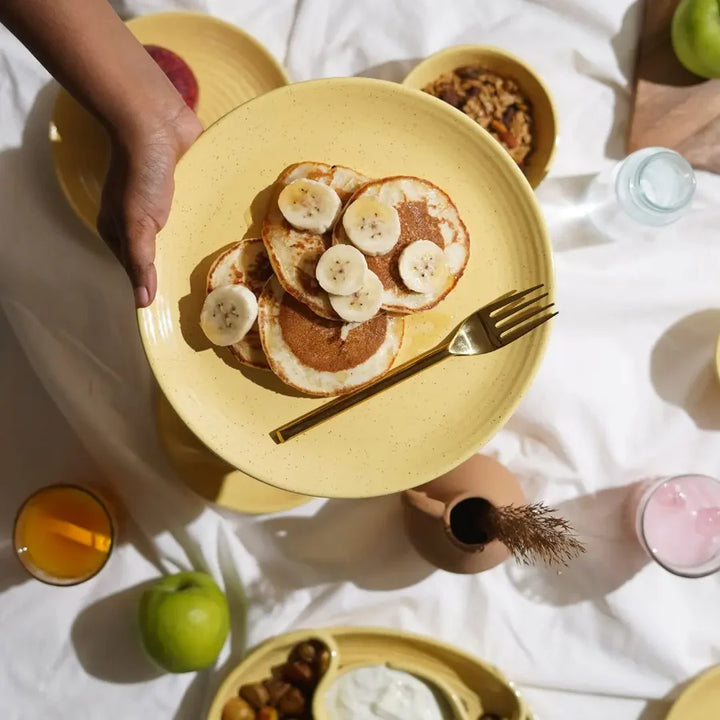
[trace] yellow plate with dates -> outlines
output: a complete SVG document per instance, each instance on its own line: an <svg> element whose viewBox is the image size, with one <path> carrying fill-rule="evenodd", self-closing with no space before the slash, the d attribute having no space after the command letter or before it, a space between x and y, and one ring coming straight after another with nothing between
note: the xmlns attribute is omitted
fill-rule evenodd
<svg viewBox="0 0 720 720"><path fill-rule="evenodd" d="M365 666L386 664L396 669L411 673L435 688L446 701L453 720L476 720L485 712L495 714L505 720L532 720L531 712L510 682L497 668L451 645L418 635L390 629L357 627L339 627L319 630L303 630L274 637L253 650L227 677L219 689L208 712L206 720L221 720L223 707L230 698L237 696L240 687L245 684L258 682L270 677L272 668L285 662L292 648L299 643L313 639L323 641L332 654L328 670L318 686L313 701L313 716L318 720L330 720L324 700L325 694L339 674Z"/></svg>

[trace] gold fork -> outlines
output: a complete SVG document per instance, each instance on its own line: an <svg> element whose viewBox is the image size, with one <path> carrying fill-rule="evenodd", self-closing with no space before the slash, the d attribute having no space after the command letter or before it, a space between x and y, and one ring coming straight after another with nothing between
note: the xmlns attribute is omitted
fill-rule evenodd
<svg viewBox="0 0 720 720"><path fill-rule="evenodd" d="M470 315L447 340L423 354L405 363L371 384L337 398L278 428L271 433L271 437L279 444L307 431L325 421L450 356L465 356L485 354L506 346L543 324L559 313L549 311L554 305L553 301L539 306L541 301L548 297L548 292L529 298L531 294L543 289L544 285L540 284L520 292L513 291L498 298Z"/></svg>

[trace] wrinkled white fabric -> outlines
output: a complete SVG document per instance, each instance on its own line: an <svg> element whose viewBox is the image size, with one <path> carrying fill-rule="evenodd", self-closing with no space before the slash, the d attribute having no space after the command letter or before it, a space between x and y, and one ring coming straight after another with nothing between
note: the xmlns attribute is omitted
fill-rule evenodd
<svg viewBox="0 0 720 720"><path fill-rule="evenodd" d="M674 687L720 659L717 610L720 575L696 581L679 580L647 562L622 520L628 485L641 478L680 471L717 473L720 391L713 369L714 345L720 329L718 223L719 178L701 173L694 211L670 229L606 240L590 224L582 198L593 177L622 157L640 5L624 0L591 4L575 0L386 0L340 1L129 0L115 5L123 15L176 8L202 10L236 23L265 43L297 79L358 74L400 81L417 59L452 43L486 43L508 48L533 64L549 84L560 111L561 140L553 171L538 192L554 241L559 316L539 377L516 414L489 446L520 477L529 496L557 504L588 541L589 554L561 574L506 565L477 577L457 577L433 570L413 552L401 529L398 498L314 502L294 512L251 519L210 508L175 480L160 450L154 425L153 381L140 346L128 283L108 252L75 219L56 186L48 153L47 122L55 91L47 74L7 31L0 29L0 299L7 321L0 322L1 453L0 518L0 715L4 720L166 718L199 719L219 682L248 646L288 629L345 624L381 625L425 633L452 642L498 665L517 683L539 717L555 720L661 718ZM34 487L80 477L102 477L125 508L120 544L107 569L92 581L72 589L55 589L26 579L12 557L11 530L15 508ZM194 675L158 676L140 653L132 625L141 584L163 572L192 567L210 571L228 592L234 618L232 639L214 670Z"/></svg>

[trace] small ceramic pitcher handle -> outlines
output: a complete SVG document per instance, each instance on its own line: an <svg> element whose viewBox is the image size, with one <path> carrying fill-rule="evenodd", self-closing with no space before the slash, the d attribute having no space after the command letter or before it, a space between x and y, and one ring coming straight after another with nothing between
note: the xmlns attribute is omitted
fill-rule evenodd
<svg viewBox="0 0 720 720"><path fill-rule="evenodd" d="M429 497L425 492L413 489L410 489L404 492L404 496L409 504L413 506L420 511L435 518L443 519L445 511L445 504L439 500Z"/></svg>

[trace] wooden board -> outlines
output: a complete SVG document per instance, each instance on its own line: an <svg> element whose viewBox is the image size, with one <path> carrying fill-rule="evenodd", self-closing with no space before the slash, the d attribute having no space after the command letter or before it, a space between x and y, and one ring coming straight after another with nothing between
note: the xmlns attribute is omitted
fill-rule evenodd
<svg viewBox="0 0 720 720"><path fill-rule="evenodd" d="M670 33L671 19L680 0L645 0L644 20L641 31L636 72L634 106L628 134L628 152L651 146L664 146L675 150L681 154L696 168L720 173L720 80L704 80L686 70L677 59L672 48Z"/></svg>

